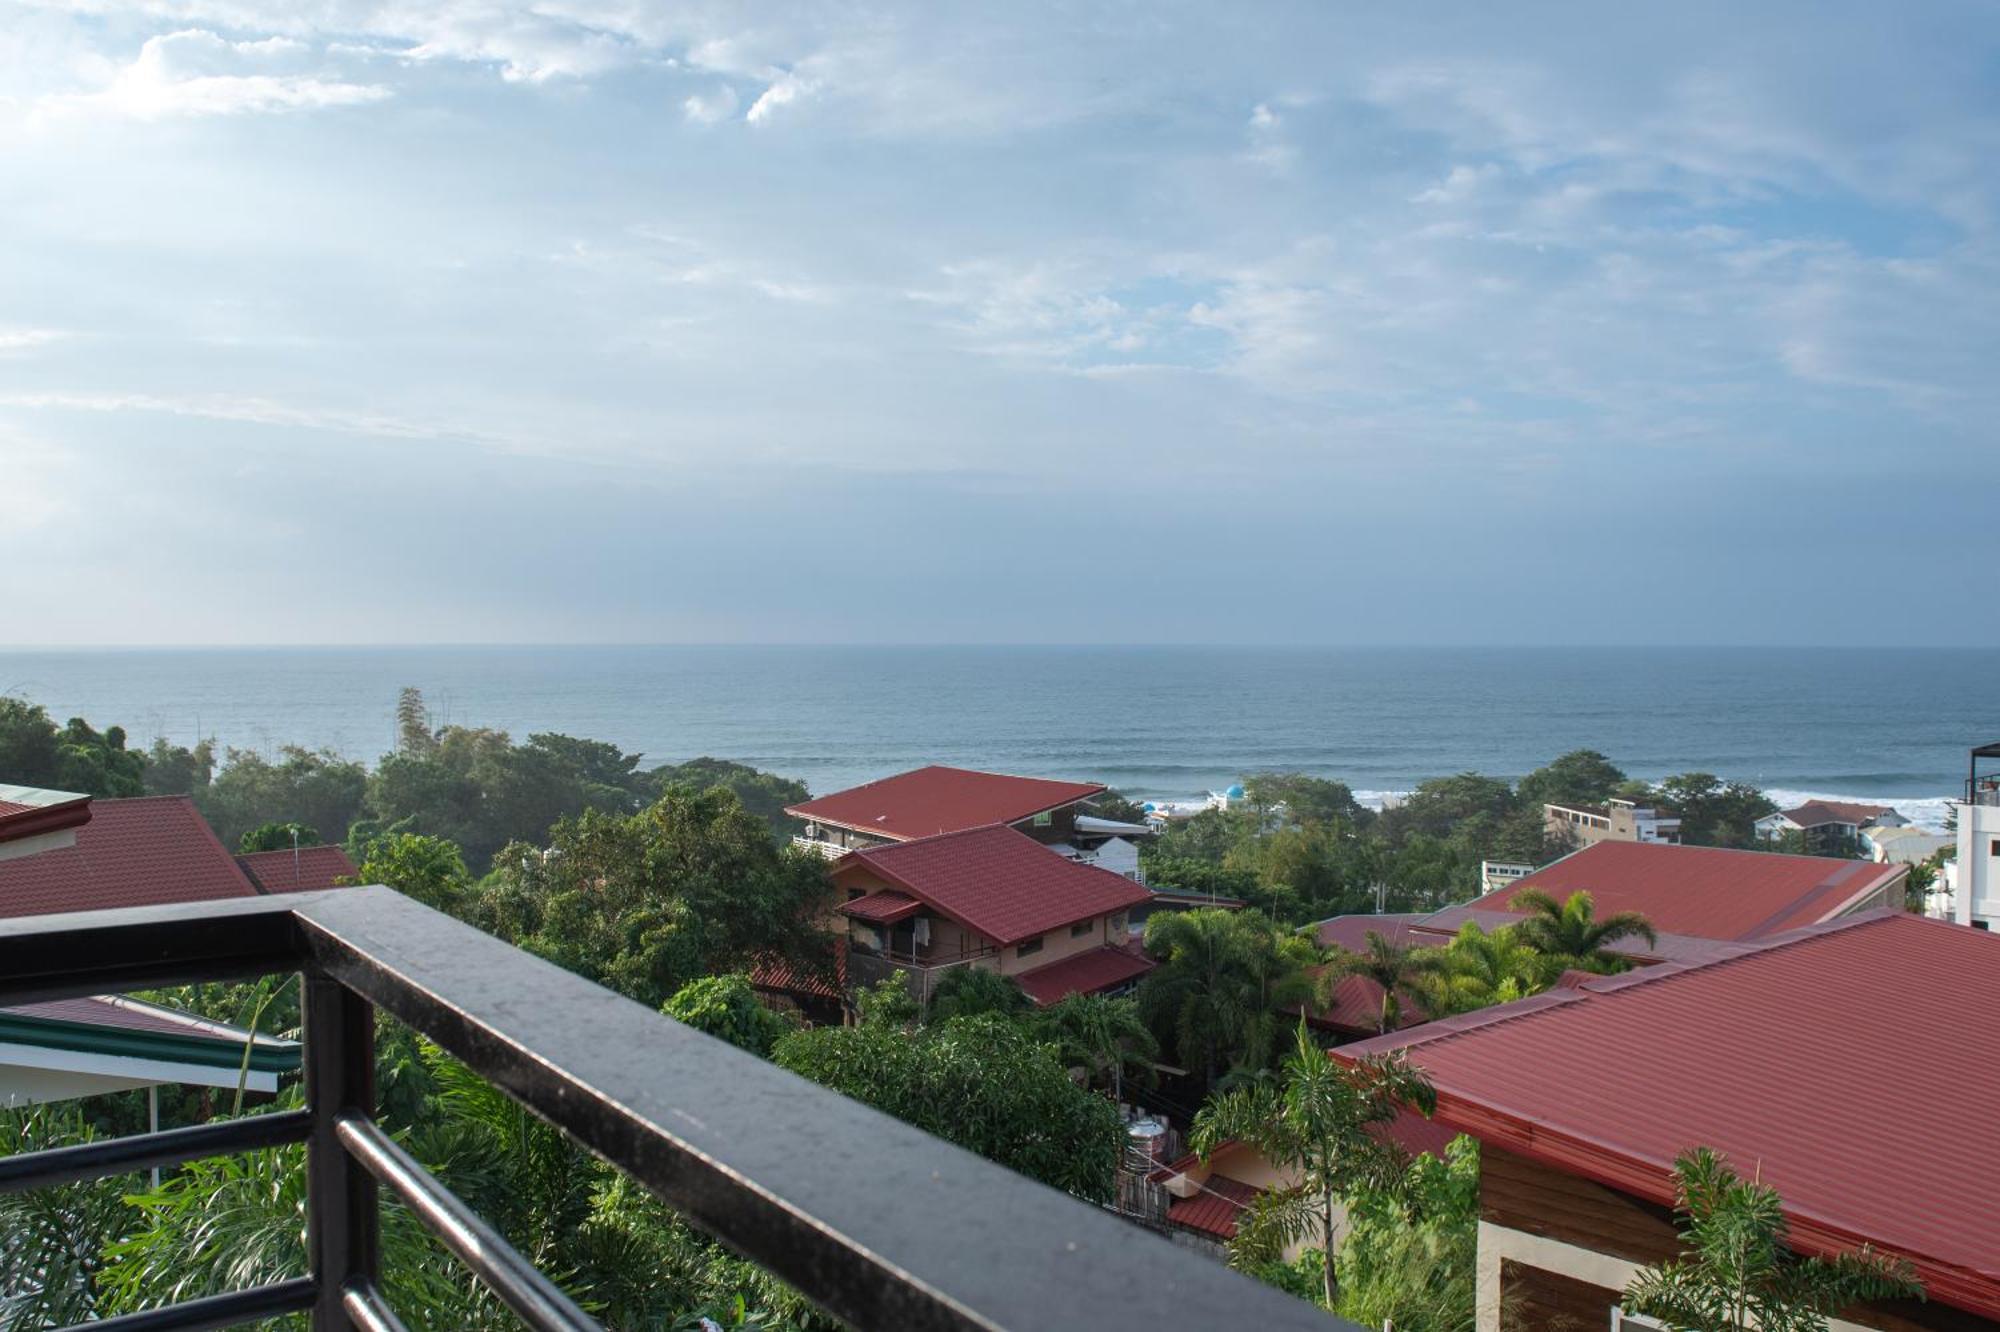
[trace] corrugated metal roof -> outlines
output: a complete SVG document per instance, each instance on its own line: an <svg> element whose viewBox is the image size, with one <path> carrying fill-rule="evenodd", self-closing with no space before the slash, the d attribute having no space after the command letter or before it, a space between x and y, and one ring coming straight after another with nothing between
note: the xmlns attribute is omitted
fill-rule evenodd
<svg viewBox="0 0 2000 1332"><path fill-rule="evenodd" d="M0 918L257 895L254 887L185 795L93 801L91 821L75 830L76 845L0 862Z"/></svg>
<svg viewBox="0 0 2000 1332"><path fill-rule="evenodd" d="M1418 943L1428 944L1438 942L1428 938L1408 939L1410 925L1425 918L1423 913L1390 913L1386 914L1353 914L1336 916L1320 921L1315 927L1316 938L1322 948L1338 947L1356 953L1366 951L1368 934L1377 933L1393 944Z"/></svg>
<svg viewBox="0 0 2000 1332"><path fill-rule="evenodd" d="M1264 1191L1225 1176L1212 1175L1193 1196L1171 1202L1168 1208L1168 1220L1171 1224L1227 1240L1236 1237L1238 1216L1253 1205Z"/></svg>
<svg viewBox="0 0 2000 1332"><path fill-rule="evenodd" d="M1136 950L1117 946L1104 946L1016 975L1013 979L1037 1006L1053 1004L1070 995L1096 993L1133 980L1153 969L1157 963Z"/></svg>
<svg viewBox="0 0 2000 1332"><path fill-rule="evenodd" d="M1519 893L1536 887L1560 901L1577 891L1590 891L1598 917L1628 910L1640 912L1661 932L1712 940L1758 939L1833 917L1852 903L1907 872L1907 867L1849 860L1677 845L1604 841L1588 846L1470 904L1474 911L1508 911Z"/></svg>
<svg viewBox="0 0 2000 1332"><path fill-rule="evenodd" d="M905 894L883 890L843 904L840 910L849 917L879 923L891 923L917 915L925 909L923 903Z"/></svg>
<svg viewBox="0 0 2000 1332"><path fill-rule="evenodd" d="M285 849L239 855L236 861L260 890L270 894L314 891L335 887L338 879L352 881L359 871L343 848L337 845L319 845L300 848L296 851Z"/></svg>
<svg viewBox="0 0 2000 1332"><path fill-rule="evenodd" d="M789 815L902 841L1018 821L1103 793L1103 785L1023 777L932 765L824 796L787 808Z"/></svg>
<svg viewBox="0 0 2000 1332"><path fill-rule="evenodd" d="M849 882L859 870L889 881L936 910L1000 944L1010 944L1091 917L1126 909L1150 900L1149 890L1113 872L1067 860L1011 827L992 826L848 853L832 869L836 881Z"/></svg>
<svg viewBox="0 0 2000 1332"><path fill-rule="evenodd" d="M1886 910L1801 930L1722 961L1652 967L1342 1047L1335 1058L1403 1048L1439 1088L1439 1119L1499 1145L1656 1202L1672 1201L1671 1163L1685 1149L1707 1145L1781 1192L1797 1248L1824 1253L1866 1243L1913 1260L1933 1299L1991 1318L2000 1312L2000 1159L1984 1138L2000 1093L2000 936Z"/></svg>

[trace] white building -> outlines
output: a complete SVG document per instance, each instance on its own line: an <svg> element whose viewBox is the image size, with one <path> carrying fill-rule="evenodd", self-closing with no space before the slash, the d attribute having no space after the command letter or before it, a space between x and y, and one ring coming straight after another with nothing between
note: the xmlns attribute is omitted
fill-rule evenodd
<svg viewBox="0 0 2000 1332"><path fill-rule="evenodd" d="M1957 863L1948 867L1951 917L1960 923L1983 929L2000 929L2000 767L1981 773L1981 760L2000 760L2000 742L1971 750L1964 802L1957 804Z"/></svg>

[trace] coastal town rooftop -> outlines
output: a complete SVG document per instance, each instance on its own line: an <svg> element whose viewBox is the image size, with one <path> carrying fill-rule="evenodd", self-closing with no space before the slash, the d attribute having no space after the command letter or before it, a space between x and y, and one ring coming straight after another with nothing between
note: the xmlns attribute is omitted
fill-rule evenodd
<svg viewBox="0 0 2000 1332"><path fill-rule="evenodd" d="M1673 1162L1692 1146L1707 1145L1782 1195L1796 1249L1826 1255L1866 1244L1912 1262L1932 1301L1989 1319L2000 1316L2000 1161L1979 1136L2000 1098L2000 1026L1982 1017L2000 1010L2000 937L1895 911L1881 911L1793 931L1730 958L1698 964L1670 963L1613 976L1584 978L1538 996L1337 1048L1339 1060L1400 1051L1435 1082L1439 1121L1500 1149L1663 1207L1674 1202ZM1924 1011L1963 1015L1967 1021L1932 1021L1912 1014L1917 1001Z"/></svg>
<svg viewBox="0 0 2000 1332"><path fill-rule="evenodd" d="M832 825L896 842L993 825L1018 823L1101 794L1107 789L1100 784L1014 776L932 764L791 806L784 812L809 822Z"/></svg>

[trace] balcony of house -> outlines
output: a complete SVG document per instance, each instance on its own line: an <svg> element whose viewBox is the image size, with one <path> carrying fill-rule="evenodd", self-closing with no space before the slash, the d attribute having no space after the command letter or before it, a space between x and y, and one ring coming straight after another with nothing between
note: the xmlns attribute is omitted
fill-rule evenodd
<svg viewBox="0 0 2000 1332"><path fill-rule="evenodd" d="M973 965L998 966L1000 949L952 920L926 913L922 904L899 893L877 893L848 904L843 910L848 922L848 967L850 983L868 987L892 976L904 977L914 997L925 1003L946 971Z"/></svg>
<svg viewBox="0 0 2000 1332"><path fill-rule="evenodd" d="M1192 1260L1163 1240L689 1028L380 886L0 921L0 1006L200 982L299 973L304 991L304 1107L0 1158L0 1191L17 1192L303 1142L306 1273L160 1308L129 1324L153 1329L229 1327L293 1312L309 1313L314 1332L390 1332L404 1325L382 1295L381 1194L390 1193L529 1328L576 1330L600 1325L374 1122L376 1013L410 1028L675 1209L691 1224L790 1284L825 1312L855 1328L945 1329L1339 1328L1323 1312L1217 1265Z"/></svg>

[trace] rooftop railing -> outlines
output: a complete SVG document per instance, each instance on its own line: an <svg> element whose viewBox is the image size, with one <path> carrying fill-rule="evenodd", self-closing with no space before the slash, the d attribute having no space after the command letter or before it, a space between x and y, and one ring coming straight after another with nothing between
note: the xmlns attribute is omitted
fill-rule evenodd
<svg viewBox="0 0 2000 1332"><path fill-rule="evenodd" d="M304 975L305 1108L0 1159L0 1191L17 1191L303 1141L306 1145L308 1276L88 1325L96 1332L228 1327L286 1312L310 1311L313 1332L395 1332L403 1326L381 1296L377 1195L388 1188L531 1329L592 1329L598 1324L374 1124L373 1008L380 1007L661 1198L698 1227L799 1290L826 1312L858 1328L983 1329L1341 1328L1351 1326L1097 1210L697 1032L382 887L0 921L0 1005L297 971Z"/></svg>

